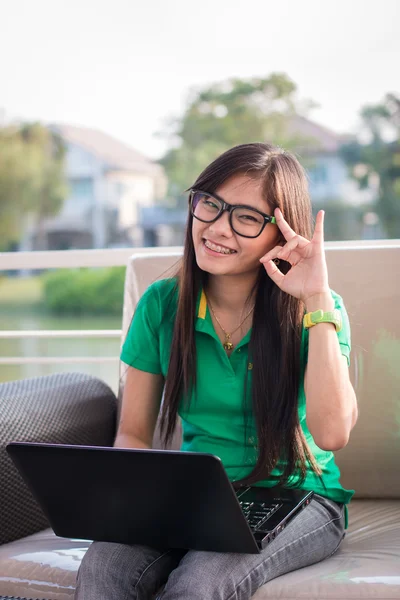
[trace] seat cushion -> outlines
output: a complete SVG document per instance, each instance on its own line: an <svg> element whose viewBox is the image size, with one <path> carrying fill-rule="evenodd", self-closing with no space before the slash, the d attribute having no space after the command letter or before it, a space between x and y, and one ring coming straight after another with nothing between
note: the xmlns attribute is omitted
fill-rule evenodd
<svg viewBox="0 0 400 600"><path fill-rule="evenodd" d="M349 508L350 526L339 551L332 557L320 563L277 578L259 589L252 600L274 599L289 600L300 598L310 600L347 600L363 598L400 599L400 501L353 500ZM57 537L49 529L0 547L0 593L11 596L51 600L73 600L76 575L81 560L88 546L88 542Z"/></svg>
<svg viewBox="0 0 400 600"><path fill-rule="evenodd" d="M77 570L90 542L57 537L50 528L42 531L13 542L0 546L0 593L6 595L25 598L52 600L73 600Z"/></svg>
<svg viewBox="0 0 400 600"><path fill-rule="evenodd" d="M339 550L330 558L317 564L279 577L265 585L253 596L253 600L290 600L299 598L310 600L347 600L365 598L400 599L400 501L378 500L353 500L349 506L349 528Z"/></svg>

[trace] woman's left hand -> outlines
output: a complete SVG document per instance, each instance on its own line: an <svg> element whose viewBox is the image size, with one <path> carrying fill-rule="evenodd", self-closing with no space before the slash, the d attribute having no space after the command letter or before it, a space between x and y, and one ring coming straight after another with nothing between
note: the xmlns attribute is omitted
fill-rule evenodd
<svg viewBox="0 0 400 600"><path fill-rule="evenodd" d="M305 303L313 296L330 293L324 247L324 211L319 211L317 215L314 233L311 241L295 233L284 218L281 211L277 208L274 213L277 225L286 241L285 246L276 246L260 259L264 266L269 276L281 290L301 300ZM285 276L272 260L276 258L287 261L291 264L291 268Z"/></svg>

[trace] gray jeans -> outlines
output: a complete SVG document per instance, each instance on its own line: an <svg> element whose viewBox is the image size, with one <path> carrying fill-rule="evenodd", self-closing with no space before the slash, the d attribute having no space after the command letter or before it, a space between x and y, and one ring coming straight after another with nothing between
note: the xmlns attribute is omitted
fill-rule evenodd
<svg viewBox="0 0 400 600"><path fill-rule="evenodd" d="M304 510L259 554L240 554L177 550L159 550L143 546L131 546L111 543L95 542L89 547L78 572L75 600L150 600L166 584L157 597L161 600L249 600L261 586L272 579L291 571L316 563L332 555L337 549L344 536L344 506L316 495L309 506Z"/></svg>

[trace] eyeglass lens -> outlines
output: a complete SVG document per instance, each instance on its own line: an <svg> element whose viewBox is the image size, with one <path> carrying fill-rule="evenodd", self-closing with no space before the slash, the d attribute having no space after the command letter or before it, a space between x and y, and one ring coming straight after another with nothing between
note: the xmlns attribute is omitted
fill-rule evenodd
<svg viewBox="0 0 400 600"><path fill-rule="evenodd" d="M233 230L240 235L251 237L256 237L260 232L264 225L264 219L262 215L252 209L239 207L234 207L231 212L231 222ZM217 217L222 210L222 203L217 199L203 192L194 192L191 199L192 211L193 216L204 222L211 222Z"/></svg>

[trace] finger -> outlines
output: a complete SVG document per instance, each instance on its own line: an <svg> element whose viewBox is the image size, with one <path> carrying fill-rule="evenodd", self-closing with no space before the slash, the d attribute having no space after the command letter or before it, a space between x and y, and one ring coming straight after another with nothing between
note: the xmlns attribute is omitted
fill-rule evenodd
<svg viewBox="0 0 400 600"><path fill-rule="evenodd" d="M295 250L301 250L304 245L301 237L296 235L295 237L290 240L283 246L282 250L278 253L277 257L283 260L288 260L291 254ZM300 253L296 251L296 255L300 258ZM308 246L309 242L305 240Z"/></svg>
<svg viewBox="0 0 400 600"><path fill-rule="evenodd" d="M280 209L276 208L274 212L275 220L276 218L276 223L286 240L290 240L291 239L295 236L297 235L284 218L282 213Z"/></svg>
<svg viewBox="0 0 400 600"><path fill-rule="evenodd" d="M278 259L282 260L288 263L292 266L296 265L304 258L302 254L301 254L295 250L292 250L284 257L281 256L281 254L278 254Z"/></svg>
<svg viewBox="0 0 400 600"><path fill-rule="evenodd" d="M258 260L263 263L278 257L279 252L282 250L282 246L276 246L272 249L262 257Z"/></svg>
<svg viewBox="0 0 400 600"><path fill-rule="evenodd" d="M313 236L312 241L318 243L318 244L323 246L324 242L324 221L325 211L321 210L317 214L315 227Z"/></svg>
<svg viewBox="0 0 400 600"><path fill-rule="evenodd" d="M274 260L268 260L267 262L263 263L265 268L268 275L275 284L280 288L282 287L285 277L285 275L281 272L277 266L273 261Z"/></svg>

